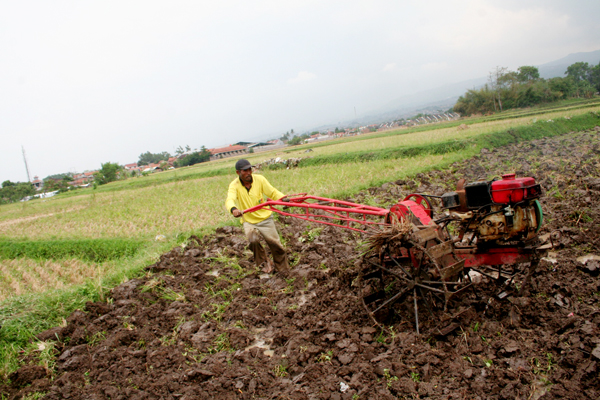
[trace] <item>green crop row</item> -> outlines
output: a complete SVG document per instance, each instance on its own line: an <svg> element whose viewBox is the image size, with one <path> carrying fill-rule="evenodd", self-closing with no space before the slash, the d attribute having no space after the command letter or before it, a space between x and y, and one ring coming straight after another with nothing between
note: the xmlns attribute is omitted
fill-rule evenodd
<svg viewBox="0 0 600 400"><path fill-rule="evenodd" d="M523 141L538 139L545 137L552 137L575 131L580 131L590 129L600 125L600 113L595 111L569 117L558 118L554 120L538 120L531 124L512 128L506 131L485 134L478 137L475 140L480 147L493 148Z"/></svg>
<svg viewBox="0 0 600 400"><path fill-rule="evenodd" d="M141 240L121 239L70 239L65 240L0 240L0 259L11 259L24 258L50 260L56 260L70 258L76 258L85 261L99 263L111 260L134 256L139 250L145 246L146 242Z"/></svg>
<svg viewBox="0 0 600 400"><path fill-rule="evenodd" d="M368 151L361 151L319 156L302 160L299 164L300 167L314 166L319 165L364 162L369 162L378 160L382 160L406 158L430 155L438 155L450 153L462 150L467 146L467 142L455 140L419 146L411 146L387 149Z"/></svg>
<svg viewBox="0 0 600 400"><path fill-rule="evenodd" d="M424 145L405 146L396 148L364 151L360 151L323 155L304 159L299 162L300 167L314 166L318 165L368 162L382 160L408 158L422 156L447 154L462 150L475 145L481 148L492 148L522 141L554 136L567 133L571 131L578 131L592 128L600 123L600 114L596 112L587 113L567 118L559 118L555 120L540 120L530 124L516 127L503 131L488 133L472 138L452 140ZM284 164L273 164L264 168L273 170L285 168Z"/></svg>

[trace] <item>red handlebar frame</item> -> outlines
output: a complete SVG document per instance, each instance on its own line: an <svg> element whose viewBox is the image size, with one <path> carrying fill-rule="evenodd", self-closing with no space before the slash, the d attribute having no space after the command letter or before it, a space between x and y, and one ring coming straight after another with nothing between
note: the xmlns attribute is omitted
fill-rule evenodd
<svg viewBox="0 0 600 400"><path fill-rule="evenodd" d="M386 217L390 211L386 209L339 200L307 195L304 193L286 196L290 201L270 200L250 208L243 211L243 214L253 212L265 208L285 216L289 216L309 221L348 229L361 232L369 225L388 225L387 223L368 220L366 219L367 215ZM293 207L302 208L305 210L303 214L296 214L277 209L275 206L282 206L288 208ZM324 214L314 214L311 210L319 210L324 212ZM351 226L351 224L357 224L361 225L363 229L361 229Z"/></svg>

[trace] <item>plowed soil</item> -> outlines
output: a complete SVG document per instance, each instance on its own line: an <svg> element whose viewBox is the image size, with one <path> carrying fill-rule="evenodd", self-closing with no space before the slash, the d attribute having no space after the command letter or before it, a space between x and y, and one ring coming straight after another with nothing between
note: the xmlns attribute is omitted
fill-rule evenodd
<svg viewBox="0 0 600 400"><path fill-rule="evenodd" d="M600 266L597 259L582 256L600 255L600 136L600 129L486 151L447 170L418 175L411 180L392 182L361 193L351 200L377 202L386 208L413 191L437 195L453 190L459 178L475 181L510 172L533 177L543 186L542 205L546 219L541 235L558 229L562 234L559 246L543 259L534 273L527 297L512 294L501 300L496 297L496 285L484 278L475 291L452 301L448 314L459 315L457 328L441 336L435 318L424 316L420 336L409 323L383 329L368 318L355 283L361 265L360 234L342 229L311 225L296 219L280 219L278 224L294 269L286 276L264 274L255 268L242 231L237 227L220 228L211 236L190 239L189 244L162 255L143 278L133 279L113 289L108 302L90 304L68 317L67 324L38 335L44 341L57 340L55 369L51 371L32 362L11 375L10 385L0 387L6 398L22 398L33 393L46 393L45 399L358 399L430 398L441 399L600 399Z"/></svg>

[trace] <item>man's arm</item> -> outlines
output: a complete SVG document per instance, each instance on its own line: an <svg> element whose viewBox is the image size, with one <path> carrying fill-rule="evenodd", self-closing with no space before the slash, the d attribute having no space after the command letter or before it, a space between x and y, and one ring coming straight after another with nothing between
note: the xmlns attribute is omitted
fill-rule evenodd
<svg viewBox="0 0 600 400"><path fill-rule="evenodd" d="M236 182L233 182L229 185L227 198L225 204L226 209L236 218L241 216L242 212L236 207L237 195L237 191L234 184Z"/></svg>

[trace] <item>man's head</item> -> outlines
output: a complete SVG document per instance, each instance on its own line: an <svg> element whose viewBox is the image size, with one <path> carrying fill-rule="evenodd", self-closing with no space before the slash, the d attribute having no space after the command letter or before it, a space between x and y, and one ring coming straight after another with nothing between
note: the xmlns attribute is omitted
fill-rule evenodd
<svg viewBox="0 0 600 400"><path fill-rule="evenodd" d="M240 159L235 163L236 172L240 178L242 182L247 183L251 183L253 182L252 173L252 166L250 162L248 160L244 159Z"/></svg>

